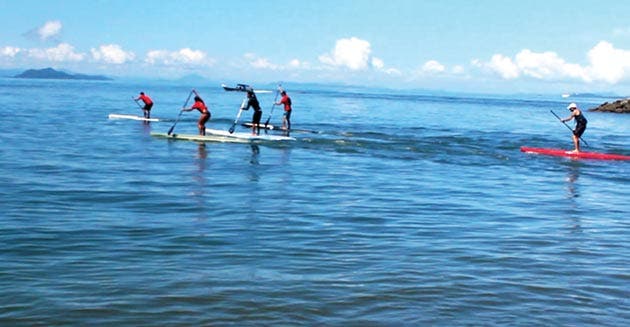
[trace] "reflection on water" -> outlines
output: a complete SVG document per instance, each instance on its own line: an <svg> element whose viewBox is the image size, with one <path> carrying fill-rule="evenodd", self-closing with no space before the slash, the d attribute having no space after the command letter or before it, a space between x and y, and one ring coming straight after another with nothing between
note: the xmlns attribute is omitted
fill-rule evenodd
<svg viewBox="0 0 630 327"><path fill-rule="evenodd" d="M138 124L142 130L142 134L147 136L150 135L151 131L151 127L150 122L144 120L142 124Z"/></svg>
<svg viewBox="0 0 630 327"><path fill-rule="evenodd" d="M259 158L260 150L259 146L255 144L251 144L252 154L250 162L251 164L258 165L259 163Z"/></svg>
<svg viewBox="0 0 630 327"><path fill-rule="evenodd" d="M576 164L568 165L567 179L566 177L567 185L567 197L570 198L575 198L579 197L578 189L577 188L576 183L579 177L579 171L580 167Z"/></svg>
<svg viewBox="0 0 630 327"><path fill-rule="evenodd" d="M257 169L258 171L259 161L260 149L258 145L252 143L251 146L252 153L250 161L251 166L250 169L250 181L253 181L258 182L259 180L259 175Z"/></svg>
<svg viewBox="0 0 630 327"><path fill-rule="evenodd" d="M571 233L581 233L582 231L580 216L582 213L579 207L579 204L577 200L580 195L577 181L578 181L580 173L580 163L576 162L573 162L567 166L568 169L567 173L566 182L567 192L566 196L571 202L571 209L570 220L571 218L570 227Z"/></svg>
<svg viewBox="0 0 630 327"><path fill-rule="evenodd" d="M207 158L207 154L206 145L204 142L200 142L198 145L198 159L205 159Z"/></svg>
<svg viewBox="0 0 630 327"><path fill-rule="evenodd" d="M193 185L192 196L195 201L196 205L199 210L199 220L204 220L208 218L207 211L203 208L205 208L204 192L210 188L206 188L207 181L204 175L206 169L208 153L207 150L206 145L203 141L198 144L198 149L197 156L194 161L197 169L192 176L194 182Z"/></svg>

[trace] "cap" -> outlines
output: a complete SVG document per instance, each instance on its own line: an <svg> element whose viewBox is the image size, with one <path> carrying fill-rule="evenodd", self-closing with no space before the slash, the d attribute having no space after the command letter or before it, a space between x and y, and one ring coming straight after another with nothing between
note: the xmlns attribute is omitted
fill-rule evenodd
<svg viewBox="0 0 630 327"><path fill-rule="evenodd" d="M573 109L577 108L577 107L576 103L572 103L566 108L569 109Z"/></svg>

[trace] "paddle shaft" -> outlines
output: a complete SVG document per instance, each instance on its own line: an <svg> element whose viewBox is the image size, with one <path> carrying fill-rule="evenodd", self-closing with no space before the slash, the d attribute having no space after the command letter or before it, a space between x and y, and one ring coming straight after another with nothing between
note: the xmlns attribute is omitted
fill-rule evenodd
<svg viewBox="0 0 630 327"><path fill-rule="evenodd" d="M563 121L561 117L560 117L552 110L550 110L553 115L569 129L569 130L573 132L573 129L567 124ZM588 144L580 135L580 139L587 147L588 145Z"/></svg>
<svg viewBox="0 0 630 327"><path fill-rule="evenodd" d="M145 110L144 109L132 95L133 102L134 101L136 103L141 110Z"/></svg>
<svg viewBox="0 0 630 327"><path fill-rule="evenodd" d="M171 127L167 133L167 135L171 135L176 125L180 119L184 111L182 110L181 109L176 120L172 127ZM196 93L196 92L193 88L189 94L182 108L186 108L187 104L189 102L191 95L192 97L193 92Z"/></svg>
<svg viewBox="0 0 630 327"><path fill-rule="evenodd" d="M236 125L243 111L243 109L242 107L240 108L235 120L232 125L229 129L229 132L231 135L234 131Z"/></svg>
<svg viewBox="0 0 630 327"><path fill-rule="evenodd" d="M229 129L229 133L232 134L238 121L239 120L245 106L249 100L248 98L245 98L242 103L239 110L235 120L232 125Z"/></svg>
<svg viewBox="0 0 630 327"><path fill-rule="evenodd" d="M274 102L270 111L270 113L265 123L265 132L267 132L267 126L273 113L274 109L276 105L277 99L279 95L281 88L281 84L279 84L276 93L275 97Z"/></svg>

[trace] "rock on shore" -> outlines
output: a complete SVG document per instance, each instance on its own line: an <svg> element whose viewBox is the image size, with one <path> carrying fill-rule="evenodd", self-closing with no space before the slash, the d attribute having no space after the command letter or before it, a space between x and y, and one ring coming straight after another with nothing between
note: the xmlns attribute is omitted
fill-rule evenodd
<svg viewBox="0 0 630 327"><path fill-rule="evenodd" d="M607 103L602 104L595 108L590 109L589 111L607 112L622 113L630 113L630 98L626 98L626 99L617 100L611 103L605 102Z"/></svg>

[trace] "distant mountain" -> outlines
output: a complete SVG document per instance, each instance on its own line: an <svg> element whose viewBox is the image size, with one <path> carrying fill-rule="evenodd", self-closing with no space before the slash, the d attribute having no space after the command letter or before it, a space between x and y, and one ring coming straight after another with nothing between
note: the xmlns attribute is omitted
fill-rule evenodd
<svg viewBox="0 0 630 327"><path fill-rule="evenodd" d="M16 78L41 79L50 79L91 80L113 80L110 78L105 76L99 75L72 74L70 74L60 71L55 70L51 68L46 68L44 69L30 69L25 71L20 74L13 76Z"/></svg>

